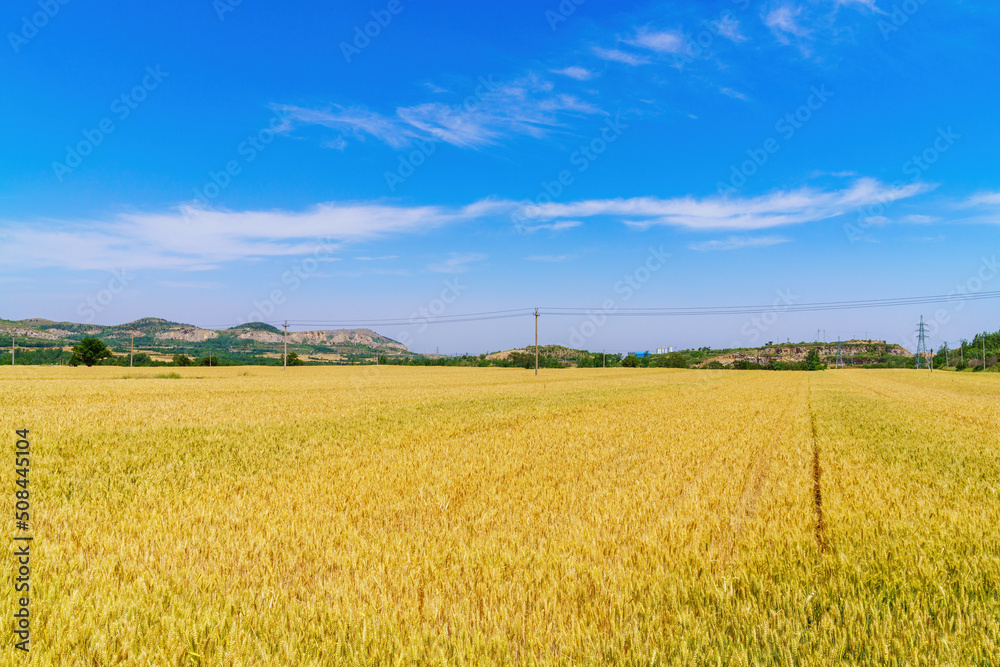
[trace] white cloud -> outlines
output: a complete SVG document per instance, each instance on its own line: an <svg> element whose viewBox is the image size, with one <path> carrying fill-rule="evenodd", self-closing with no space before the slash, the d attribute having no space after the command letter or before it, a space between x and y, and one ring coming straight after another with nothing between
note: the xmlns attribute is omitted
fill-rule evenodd
<svg viewBox="0 0 1000 667"><path fill-rule="evenodd" d="M451 253L448 259L438 263L432 264L427 267L430 272L453 274L466 272L469 268L470 264L484 260L487 256L480 253Z"/></svg>
<svg viewBox="0 0 1000 667"><path fill-rule="evenodd" d="M292 131L299 126L317 125L333 129L362 140L370 136L396 149L408 148L415 140L439 141L463 148L475 148L499 143L507 135L544 136L548 131L563 126L567 116L601 114L600 108L573 95L556 92L552 83L533 73L508 83L499 83L483 78L475 89L475 93L458 104L451 105L440 102L431 102L399 107L391 117L360 107L346 108L337 105L324 110L284 105L274 106L286 117L284 131ZM335 139L332 147L343 148Z"/></svg>
<svg viewBox="0 0 1000 667"><path fill-rule="evenodd" d="M979 206L1000 206L1000 192L983 192L968 198L964 203L964 205L972 207Z"/></svg>
<svg viewBox="0 0 1000 667"><path fill-rule="evenodd" d="M635 66L649 64L650 60L643 57L616 49L608 49L600 47L594 47L593 51L595 55L603 60L617 62Z"/></svg>
<svg viewBox="0 0 1000 667"><path fill-rule="evenodd" d="M684 48L686 43L682 34L678 31L653 31L646 29L640 29L634 38L626 41L631 45L651 50L660 53L680 53Z"/></svg>
<svg viewBox="0 0 1000 667"><path fill-rule="evenodd" d="M901 218L900 222L912 224L929 224L940 221L938 218L931 216L919 214L913 214L911 215L907 215Z"/></svg>
<svg viewBox="0 0 1000 667"><path fill-rule="evenodd" d="M55 220L0 222L0 233L4 239L4 267L11 273L26 269L104 270L125 268L162 269L194 271L218 268L229 263L288 257L313 257L326 261L337 261L345 246L385 237L421 233L447 226L477 221L493 221L500 225L514 213L534 222L517 230L527 233L542 231L558 232L579 227L587 218L605 216L642 228L664 225L700 230L755 230L820 221L878 204L909 198L934 188L921 182L897 188L872 179L859 179L839 190L823 190L808 188L777 192L750 198L638 197L530 205L507 200L485 199L463 206L404 206L373 202L336 202L319 204L304 210L235 211L204 209L185 205L165 212L123 214L107 220ZM458 254L432 265L429 270L450 273L461 272L484 255ZM973 198L991 204L1000 200L996 194L990 193Z"/></svg>
<svg viewBox="0 0 1000 667"><path fill-rule="evenodd" d="M720 240L712 240L704 242L692 244L689 247L694 250L701 251L722 251L733 250L751 247L767 247L790 242L787 238L775 236L751 237L730 236L726 239Z"/></svg>
<svg viewBox="0 0 1000 667"><path fill-rule="evenodd" d="M583 67L577 66L570 66L565 68L557 70L550 70L556 74L560 74L581 81L585 81L595 77L596 73Z"/></svg>
<svg viewBox="0 0 1000 667"><path fill-rule="evenodd" d="M45 221L41 223L6 223L3 230L11 237L5 247L5 266L44 267L84 270L141 267L147 269L203 270L217 268L225 263L270 257L307 256L328 259L345 244L373 239L392 234L418 233L448 225L490 216L497 212L510 210L511 204L494 200L482 200L463 207L418 206L414 207L393 206L377 203L325 203L300 211L220 211L185 206L163 213L137 213L122 215L110 221Z"/></svg>
<svg viewBox="0 0 1000 667"><path fill-rule="evenodd" d="M809 37L809 31L800 24L799 19L802 12L801 8L789 3L776 5L764 14L764 22L781 42L788 43L788 35L800 38Z"/></svg>
<svg viewBox="0 0 1000 667"><path fill-rule="evenodd" d="M856 181L849 187L840 190L828 191L811 188L776 192L751 198L726 198L715 196L699 199L688 197L665 199L650 197L582 201L573 203L556 203L526 206L520 214L529 219L547 220L574 219L597 216L609 216L627 220L626 224L640 229L655 225L667 225L701 230L718 229L753 230L825 220L878 203L882 204L911 197L933 189L931 185L917 182L898 189L874 179L864 178Z"/></svg>
<svg viewBox="0 0 1000 667"><path fill-rule="evenodd" d="M719 89L723 94L738 100L744 101L748 101L748 97L744 94L740 92L727 87L724 87Z"/></svg>
<svg viewBox="0 0 1000 667"><path fill-rule="evenodd" d="M517 230L526 233L533 233L539 231L548 231L557 232L578 227L584 224L580 221L574 220L561 220L556 223L532 225L533 226L519 225L515 226Z"/></svg>
<svg viewBox="0 0 1000 667"><path fill-rule="evenodd" d="M374 257L366 256L360 256L353 258L357 261L385 261L399 258L397 255L387 255L385 256Z"/></svg>
<svg viewBox="0 0 1000 667"><path fill-rule="evenodd" d="M566 261L574 257L570 255L533 255L523 258L527 261L547 262L556 263Z"/></svg>
<svg viewBox="0 0 1000 667"><path fill-rule="evenodd" d="M207 282L175 281L170 281L162 280L156 282L160 285L171 288L178 289L196 289L211 290L218 289L228 286L224 283L211 281Z"/></svg>
<svg viewBox="0 0 1000 667"><path fill-rule="evenodd" d="M289 105L275 105L274 109L284 115L284 131L290 131L297 125L318 125L349 133L359 139L363 139L369 135L397 149L408 146L412 139L418 136L412 129L398 119L390 118L364 108L350 108L334 105L326 109L312 109Z"/></svg>
<svg viewBox="0 0 1000 667"><path fill-rule="evenodd" d="M844 6L852 6L856 5L875 13L884 15L886 12L877 7L876 0L834 0L837 8Z"/></svg>
<svg viewBox="0 0 1000 667"><path fill-rule="evenodd" d="M747 38L741 33L739 21L728 14L714 24L716 31L722 36L736 43L745 41Z"/></svg>

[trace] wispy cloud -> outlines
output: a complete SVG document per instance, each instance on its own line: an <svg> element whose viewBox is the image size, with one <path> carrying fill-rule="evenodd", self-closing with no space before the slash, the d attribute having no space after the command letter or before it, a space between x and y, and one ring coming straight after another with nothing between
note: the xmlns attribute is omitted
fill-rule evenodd
<svg viewBox="0 0 1000 667"><path fill-rule="evenodd" d="M740 92L727 87L724 87L719 89L723 94L738 100L744 101L748 101L748 97L744 94Z"/></svg>
<svg viewBox="0 0 1000 667"><path fill-rule="evenodd" d="M462 207L419 206L409 207L372 203L325 203L300 211L219 211L186 206L162 213L136 213L119 216L109 221L48 221L44 227L29 223L6 223L2 229L10 238L5 247L4 267L52 267L85 270L141 266L152 269L204 270L217 268L226 263L260 258L311 255L325 259L346 244L370 240L392 234L420 233L448 225L490 216L496 212L510 210L511 203L487 199Z"/></svg>
<svg viewBox="0 0 1000 667"><path fill-rule="evenodd" d="M615 49L610 49L599 47L594 47L593 52L597 57L603 60L621 63L634 66L649 64L651 61L647 58L634 54Z"/></svg>
<svg viewBox="0 0 1000 667"><path fill-rule="evenodd" d="M572 255L533 255L523 258L527 261L544 262L559 263L574 258Z"/></svg>
<svg viewBox="0 0 1000 667"><path fill-rule="evenodd" d="M886 14L886 12L877 7L876 0L834 0L836 7L847 6L847 7L856 6L864 8L873 13L882 14Z"/></svg>
<svg viewBox="0 0 1000 667"><path fill-rule="evenodd" d="M570 66L565 68L556 70L551 70L553 73L563 75L577 80L584 81L594 78L597 74L593 71L580 66Z"/></svg>
<svg viewBox="0 0 1000 667"><path fill-rule="evenodd" d="M1000 206L1000 192L984 192L971 196L962 203L966 206L972 207L985 206Z"/></svg>
<svg viewBox="0 0 1000 667"><path fill-rule="evenodd" d="M464 273L469 269L469 265L486 259L487 255L479 253L451 253L447 259L441 262L432 264L427 267L429 271L436 273L444 273L449 274Z"/></svg>
<svg viewBox="0 0 1000 667"><path fill-rule="evenodd" d="M527 207L521 212L526 218L544 220L576 219L597 216L617 217L633 227L644 228L655 225L667 225L700 230L718 229L753 230L824 220L856 211L866 206L909 198L934 188L930 184L916 183L898 188L864 177L855 181L850 187L832 191L809 188L776 192L752 198L726 198L715 196L700 199L689 197L666 199L647 197L620 199L593 200L571 203L553 203Z"/></svg>
<svg viewBox="0 0 1000 667"><path fill-rule="evenodd" d="M937 222L941 219L939 218L921 214L910 214L912 215L907 215L900 218L900 222L911 224L929 224Z"/></svg>
<svg viewBox="0 0 1000 667"><path fill-rule="evenodd" d="M163 280L157 281L159 285L175 289L190 289L213 290L227 287L226 283L209 281L204 282L182 281L172 281Z"/></svg>
<svg viewBox="0 0 1000 667"><path fill-rule="evenodd" d="M635 37L626 41L630 45L651 50L660 53L680 53L685 47L686 43L683 34L678 31L654 31L646 28L638 30Z"/></svg>
<svg viewBox="0 0 1000 667"><path fill-rule="evenodd" d="M775 236L751 237L741 236L731 236L726 239L720 240L712 240L699 243L694 243L689 246L692 250L703 251L722 251L735 250L745 248L767 247L790 242L787 238Z"/></svg>
<svg viewBox="0 0 1000 667"><path fill-rule="evenodd" d="M366 256L360 256L353 258L357 261L385 261L399 258L397 255L387 255L385 256L374 257Z"/></svg>
<svg viewBox="0 0 1000 667"><path fill-rule="evenodd" d="M547 231L558 232L578 227L584 224L580 221L574 220L559 220L561 221L547 224L541 224L529 226L525 225L517 225L516 229L521 232L526 233L532 233L540 231Z"/></svg>
<svg viewBox="0 0 1000 667"><path fill-rule="evenodd" d="M743 35L740 29L740 22L731 16L727 15L717 21L714 25L717 32L725 38L736 43L746 41L747 38Z"/></svg>
<svg viewBox="0 0 1000 667"><path fill-rule="evenodd" d="M783 3L772 7L764 13L763 21L778 39L784 43L789 43L789 37L804 38L809 36L809 30L800 24L800 16L802 12L802 8L791 3Z"/></svg>
<svg viewBox="0 0 1000 667"><path fill-rule="evenodd" d="M451 105L435 101L397 108L391 116L361 107L344 107L336 104L322 110L289 105L274 105L286 118L284 128L288 133L301 126L321 126L343 133L332 141L333 147L342 148L345 135L361 141L370 136L398 150L407 147L417 140L439 141L463 148L475 148L500 143L506 136L521 135L540 137L552 130L563 126L568 117L602 113L598 107L574 95L557 92L553 83L535 74L530 74L508 83L496 83L483 78L476 88L476 94L461 104Z"/></svg>

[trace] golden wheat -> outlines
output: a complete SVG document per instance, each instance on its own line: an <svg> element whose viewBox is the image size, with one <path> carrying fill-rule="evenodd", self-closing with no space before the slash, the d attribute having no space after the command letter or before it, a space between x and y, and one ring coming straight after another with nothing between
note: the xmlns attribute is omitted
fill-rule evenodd
<svg viewBox="0 0 1000 667"><path fill-rule="evenodd" d="M273 665L382 664L988 664L1000 654L998 401L1000 389L992 376L905 371L749 372L608 369L529 372L501 369L409 368L181 369L182 378L155 378L155 371L19 368L0 370L1 434L13 445L15 428L32 428L33 571L31 664ZM2 497L5 516L13 517L12 456ZM7 562L3 594L5 609L13 609L13 560ZM7 664L26 662L7 633L3 650Z"/></svg>

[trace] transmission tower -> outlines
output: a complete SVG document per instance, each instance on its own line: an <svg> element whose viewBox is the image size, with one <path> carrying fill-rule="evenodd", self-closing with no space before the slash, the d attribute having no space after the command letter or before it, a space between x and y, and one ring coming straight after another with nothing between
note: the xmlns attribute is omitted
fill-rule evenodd
<svg viewBox="0 0 1000 667"><path fill-rule="evenodd" d="M920 321L917 332L918 334L918 344L916 354L916 368L920 370L922 359L927 365L932 371L932 363L927 361L926 332L926 326L922 315Z"/></svg>
<svg viewBox="0 0 1000 667"><path fill-rule="evenodd" d="M835 368L844 368L845 366L842 355L841 341L838 336L838 349Z"/></svg>

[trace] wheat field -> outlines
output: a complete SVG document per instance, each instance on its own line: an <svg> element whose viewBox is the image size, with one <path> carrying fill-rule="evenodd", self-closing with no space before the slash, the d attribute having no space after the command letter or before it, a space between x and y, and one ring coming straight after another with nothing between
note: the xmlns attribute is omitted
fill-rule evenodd
<svg viewBox="0 0 1000 667"><path fill-rule="evenodd" d="M995 665L1000 654L1000 460L1000 385L992 375L905 371L748 372L633 369L528 371L505 369L372 367L179 369L180 378L158 377L155 369L18 367L0 369L1 432L12 452L18 427L32 429L32 644L25 656L4 632L4 664L61 665L407 665L412 664ZM10 455L1 497L8 535L14 535L14 458ZM2 597L10 629L15 561L7 556Z"/></svg>

